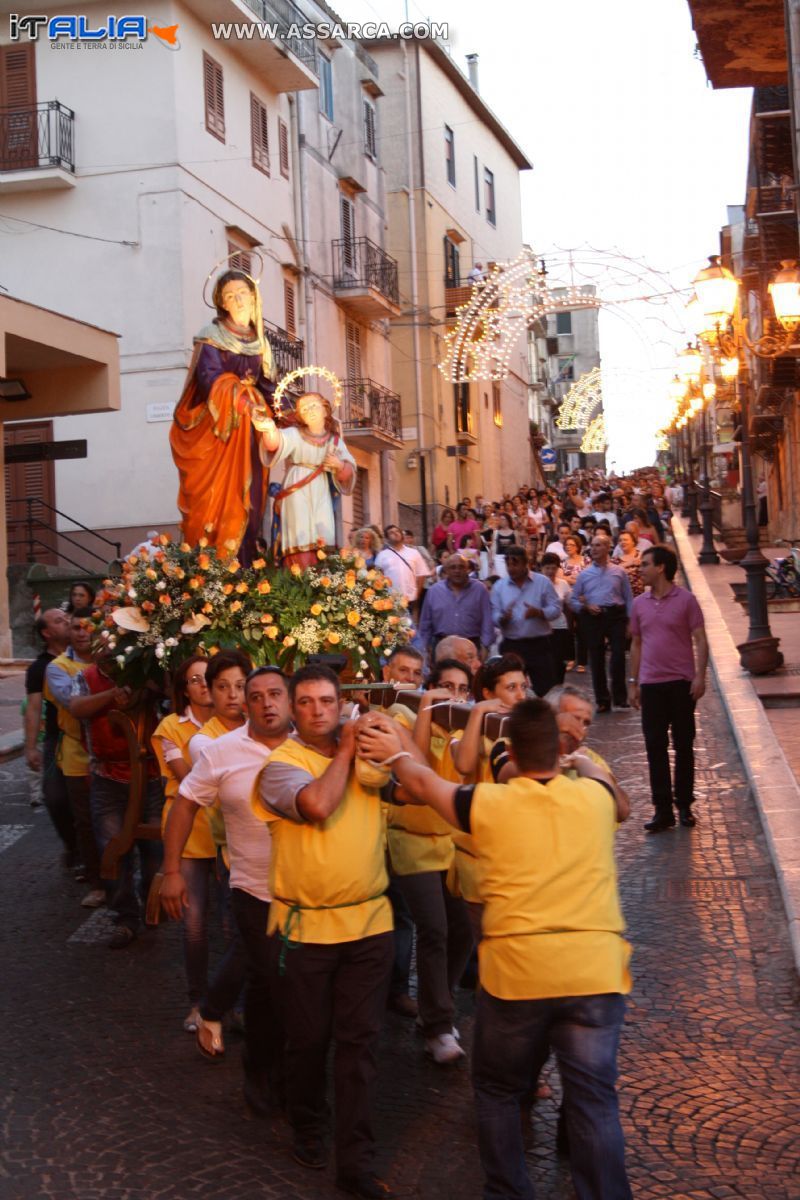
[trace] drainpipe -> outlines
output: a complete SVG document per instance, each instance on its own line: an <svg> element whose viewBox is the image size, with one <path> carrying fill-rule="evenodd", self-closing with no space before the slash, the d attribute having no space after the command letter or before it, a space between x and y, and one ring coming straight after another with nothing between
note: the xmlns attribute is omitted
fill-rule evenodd
<svg viewBox="0 0 800 1200"><path fill-rule="evenodd" d="M292 153L294 160L294 177L298 184L293 189L294 196L295 226L300 232L301 267L302 271L306 334L306 358L308 363L314 363L316 359L316 344L313 301L308 253L307 229L308 225L308 190L304 156L301 143L303 136L298 93L289 96Z"/></svg>
<svg viewBox="0 0 800 1200"><path fill-rule="evenodd" d="M406 188L408 211L409 251L412 316L412 334L414 365L414 379L418 446L420 465L420 491L422 538L423 544L428 545L428 523L426 474L424 458L423 397L420 338L418 323L418 268L413 163L412 108L411 99L410 64L406 42L402 41L402 46L406 118L406 147L408 176ZM431 477L433 474L433 464L431 460Z"/></svg>

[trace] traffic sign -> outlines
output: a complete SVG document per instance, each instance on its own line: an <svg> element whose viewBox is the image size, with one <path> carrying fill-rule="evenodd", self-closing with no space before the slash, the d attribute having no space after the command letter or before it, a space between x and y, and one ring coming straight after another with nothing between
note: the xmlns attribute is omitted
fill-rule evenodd
<svg viewBox="0 0 800 1200"><path fill-rule="evenodd" d="M557 455L556 450L549 446L544 446L540 452L540 458L543 465L556 463Z"/></svg>

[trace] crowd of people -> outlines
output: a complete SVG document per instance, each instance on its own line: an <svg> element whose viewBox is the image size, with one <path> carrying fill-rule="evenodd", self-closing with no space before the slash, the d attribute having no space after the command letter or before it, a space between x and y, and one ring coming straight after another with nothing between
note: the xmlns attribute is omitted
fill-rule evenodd
<svg viewBox="0 0 800 1200"><path fill-rule="evenodd" d="M44 701L43 738L28 745L29 764L42 771L44 799L71 870L79 861L88 905L107 904L116 924L108 946L122 951L137 940L148 898L181 923L188 1009L182 1023L208 1061L225 1056L230 1025L243 1026L244 1099L256 1117L286 1112L295 1160L312 1171L325 1168L329 1155L326 1062L333 1044L335 1178L340 1189L367 1200L392 1194L374 1172L373 1110L377 1043L387 1008L416 1023L424 1052L442 1069L468 1057L456 1024L459 987L473 985L476 947L479 980L471 1057L486 1200L532 1197L522 1133L551 1051L560 1069L564 1098L558 1133L580 1198L629 1198L616 1096L616 1058L630 978L614 858L614 834L631 807L610 766L584 744L596 712L641 705L655 811L648 832L693 825L693 710L705 687L703 620L693 596L674 583L677 561L666 541L675 493L654 476L623 482L578 475L541 494L526 487L499 505L463 506L436 527L431 555L398 526L358 531L353 540L418 608L418 634L385 662L380 688L345 692L331 667L317 662L288 675L274 666L255 667L239 649L188 658L174 674L169 702L115 683L91 645L91 608L50 609L36 623L46 648L29 673L30 712ZM122 717L127 717L146 753L143 822L161 827L162 839L143 839L120 860L116 879L105 878L102 859L123 829L132 768ZM210 913L215 892L223 915L224 955L210 972ZM595 695L565 674L590 663ZM673 783L666 747L671 729L677 754Z"/></svg>

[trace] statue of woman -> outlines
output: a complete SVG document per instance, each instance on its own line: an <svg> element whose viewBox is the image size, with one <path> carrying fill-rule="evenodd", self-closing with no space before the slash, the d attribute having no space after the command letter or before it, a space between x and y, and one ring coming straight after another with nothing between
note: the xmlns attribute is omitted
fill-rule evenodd
<svg viewBox="0 0 800 1200"><path fill-rule="evenodd" d="M318 393L306 393L298 399L294 412L282 418L280 429L270 417L257 419L262 434L264 463L271 467L280 462L288 464L283 484L274 502L273 523L279 517L280 545L273 548L284 565L306 567L318 564L317 551L321 545L331 548L335 546L335 523L331 484L337 492L348 495L352 492L356 476L356 465L342 439L327 400Z"/></svg>
<svg viewBox="0 0 800 1200"><path fill-rule="evenodd" d="M267 495L268 475L260 451L261 436L252 417L263 418L271 412L274 372L271 350L264 332L258 288L250 276L239 270L228 270L217 279L212 296L218 316L194 338L195 348L183 392L176 408L170 433L171 448L180 478L178 498L184 541L195 546L204 535L221 552L227 542L235 542L241 562L247 566L257 554L254 541L261 535Z"/></svg>

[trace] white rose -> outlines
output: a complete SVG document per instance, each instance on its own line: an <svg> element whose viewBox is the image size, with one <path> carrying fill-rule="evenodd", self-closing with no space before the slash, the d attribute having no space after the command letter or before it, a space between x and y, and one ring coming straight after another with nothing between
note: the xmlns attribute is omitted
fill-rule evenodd
<svg viewBox="0 0 800 1200"><path fill-rule="evenodd" d="M163 659L165 652L165 647L162 643L158 643L155 648L155 654L158 659Z"/></svg>
<svg viewBox="0 0 800 1200"><path fill-rule="evenodd" d="M127 593L128 597L132 599L135 599L137 595L136 591L133 589L129 589Z"/></svg>
<svg viewBox="0 0 800 1200"><path fill-rule="evenodd" d="M166 581L161 580L156 583L156 589L161 591L166 589Z"/></svg>
<svg viewBox="0 0 800 1200"><path fill-rule="evenodd" d="M125 659L124 655L117 655L116 660L117 664L121 667L125 665Z"/></svg>

